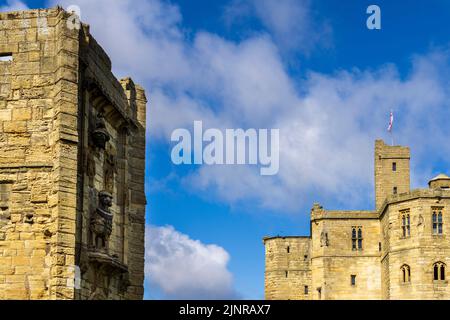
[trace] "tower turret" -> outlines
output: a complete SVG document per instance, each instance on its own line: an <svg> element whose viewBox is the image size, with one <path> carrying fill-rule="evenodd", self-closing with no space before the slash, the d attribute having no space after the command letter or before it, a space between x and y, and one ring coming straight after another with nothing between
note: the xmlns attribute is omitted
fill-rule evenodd
<svg viewBox="0 0 450 320"><path fill-rule="evenodd" d="M398 146L388 146L381 140L377 140L375 143L375 187L376 209L379 210L386 198L390 195L404 193L410 191L410 150L408 147Z"/></svg>

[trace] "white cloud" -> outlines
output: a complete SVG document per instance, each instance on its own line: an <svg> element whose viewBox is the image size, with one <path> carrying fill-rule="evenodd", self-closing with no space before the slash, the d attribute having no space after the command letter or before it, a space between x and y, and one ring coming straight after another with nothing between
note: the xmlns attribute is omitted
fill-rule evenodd
<svg viewBox="0 0 450 320"><path fill-rule="evenodd" d="M146 262L145 266L146 280L152 285L156 285L163 293L165 299L234 299L238 297L233 287L233 278L227 267L229 260L229 255L222 247L215 245L207 245L197 240L190 239L187 235L178 232L171 226L162 227L146 226Z"/></svg>
<svg viewBox="0 0 450 320"><path fill-rule="evenodd" d="M214 190L223 201L230 203L240 202L257 198L261 206L279 210L293 210L310 205L316 200L341 203L343 207L357 208L365 205L373 196L373 141L381 136L390 142L386 132L389 110L394 108L396 116L394 135L398 143L412 146L413 161L413 184L424 186L433 162L432 155L448 158L450 150L446 143L445 120L450 116L448 83L443 78L450 66L447 53L438 51L414 59L412 70L406 78L401 78L394 66L387 66L379 70L363 72L357 70L329 75L311 73L302 84L303 94L293 94L287 100L285 95L276 95L280 102L280 113L275 116L271 126L280 129L280 173L276 178L259 177L257 171L249 168L223 167L202 167L193 176L191 181L199 190L206 191Z"/></svg>
<svg viewBox="0 0 450 320"><path fill-rule="evenodd" d="M236 24L238 25L247 18L256 16L272 37L274 41L282 51L291 52L299 52L308 54L317 46L331 46L331 27L325 22L320 20L314 13L312 9L310 0L234 0L226 7L225 14L225 19L227 23L231 25Z"/></svg>
<svg viewBox="0 0 450 320"><path fill-rule="evenodd" d="M29 9L28 8L28 6L23 2L19 0L6 0L6 5L0 6L0 12L16 11Z"/></svg>
<svg viewBox="0 0 450 320"><path fill-rule="evenodd" d="M236 166L202 167L179 180L187 190L232 205L239 204L264 207L277 210L307 213L305 209L318 199L327 207L338 202L346 209L363 207L373 196L373 143L376 138L390 139L386 133L389 111L394 108L396 116L394 132L397 143L412 146L413 185L425 185L433 170L433 161L440 160L445 165L450 165L450 146L447 142L447 121L450 117L449 52L443 49L430 51L427 55L413 57L410 71L401 76L395 66L389 65L371 70L348 70L329 75L310 73L302 79L290 77L282 51L300 50L304 29L292 29L299 34L290 48L290 34L295 19L283 7L268 9L275 2L257 1L267 11L256 13L270 32L253 34L240 41L232 41L208 32L202 32L187 36L183 33L182 15L176 6L157 0L126 0L118 1L62 0L63 5L79 4L83 20L91 25L91 31L111 57L115 71L120 76L130 75L147 89L150 102L148 116L150 140L169 143L172 130L179 127L191 127L194 120L203 120L205 127L230 128L280 128L280 174L274 177L261 177L257 168ZM227 267L229 256L222 248L195 241L169 227L147 229L147 252L146 273L150 282L170 298L221 298L234 296L232 277ZM315 24L304 10L306 25ZM170 175L170 181L177 179L178 175Z"/></svg>
<svg viewBox="0 0 450 320"><path fill-rule="evenodd" d="M279 128L281 136L280 174L275 177L260 177L258 170L248 167L202 167L182 180L191 190L208 192L208 196L232 204L254 201L263 208L294 211L310 206L317 198L325 205L339 201L346 208L356 208L367 204L373 195L373 141L380 137L389 139L386 132L389 111L394 108L396 115L395 131L396 142L412 146L413 157L413 182L424 186L432 168L433 154L448 165L450 146L446 143L445 120L449 117L450 88L448 84L449 52L442 49L412 58L410 71L401 77L395 66L389 65L373 70L348 70L329 75L310 73L303 79L291 78L279 49L280 42L266 34L253 34L240 41L231 41L207 32L201 32L189 37L183 33L182 16L176 6L156 0L142 1L123 0L119 2L78 0L64 0L63 4L77 3L81 6L83 19L91 24L91 30L111 56L115 70L121 75L131 75L146 86L150 100L148 116L149 128L152 138L169 143L172 130L179 127L191 127L194 120L203 120L205 127L232 128ZM284 27L276 25L277 18L288 12L281 7L272 9L275 18L266 17L281 34ZM271 6L275 3L265 0L258 3L262 6Z"/></svg>

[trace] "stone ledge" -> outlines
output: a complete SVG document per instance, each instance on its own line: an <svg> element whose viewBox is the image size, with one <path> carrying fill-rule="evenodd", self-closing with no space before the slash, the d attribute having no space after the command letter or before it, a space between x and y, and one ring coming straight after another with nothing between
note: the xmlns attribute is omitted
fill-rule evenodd
<svg viewBox="0 0 450 320"><path fill-rule="evenodd" d="M119 261L115 258L105 253L91 251L91 252L88 253L89 261L91 263L98 264L101 268L106 270L110 272L125 273L129 272L128 271L128 267L124 264Z"/></svg>
<svg viewBox="0 0 450 320"><path fill-rule="evenodd" d="M0 164L0 169L11 169L30 168L53 168L53 164L52 163L40 162L29 162L31 163L7 164Z"/></svg>
<svg viewBox="0 0 450 320"><path fill-rule="evenodd" d="M275 240L283 240L287 239L296 240L306 241L307 242L311 240L311 237L309 236L267 236L263 238L263 243L265 244L266 241Z"/></svg>

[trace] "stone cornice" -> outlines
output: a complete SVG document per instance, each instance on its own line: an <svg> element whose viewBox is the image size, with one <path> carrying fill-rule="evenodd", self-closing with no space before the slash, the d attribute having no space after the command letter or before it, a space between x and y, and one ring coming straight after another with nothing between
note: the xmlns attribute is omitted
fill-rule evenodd
<svg viewBox="0 0 450 320"><path fill-rule="evenodd" d="M311 222L316 221L332 219L378 219L378 215L376 211L371 211L357 210L353 211L339 210L326 210L320 209L322 210L313 210L311 213Z"/></svg>
<svg viewBox="0 0 450 320"><path fill-rule="evenodd" d="M387 198L381 207L379 213L378 217L381 219L386 211L387 207L390 205L413 200L421 198L426 198L430 199L435 198L450 198L450 190L436 189L414 189L409 192L396 195L392 195Z"/></svg>
<svg viewBox="0 0 450 320"><path fill-rule="evenodd" d="M265 244L266 241L280 239L285 240L283 239L288 239L305 240L309 240L312 238L309 236L276 236L270 237L268 236L263 238L263 243Z"/></svg>

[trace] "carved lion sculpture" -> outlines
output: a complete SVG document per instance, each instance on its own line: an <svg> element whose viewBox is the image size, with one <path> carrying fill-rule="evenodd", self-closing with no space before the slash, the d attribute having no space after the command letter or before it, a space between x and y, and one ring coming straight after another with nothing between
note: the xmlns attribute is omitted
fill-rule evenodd
<svg viewBox="0 0 450 320"><path fill-rule="evenodd" d="M99 204L92 216L90 225L92 244L93 247L98 250L107 252L109 245L109 238L112 232L113 215L110 210L110 208L112 205L112 196L109 192L105 191L101 191L99 194Z"/></svg>

